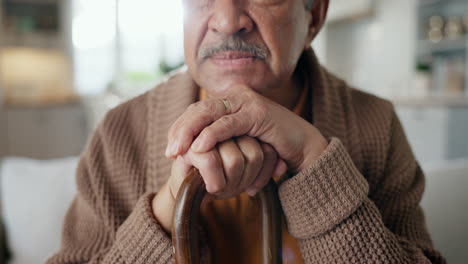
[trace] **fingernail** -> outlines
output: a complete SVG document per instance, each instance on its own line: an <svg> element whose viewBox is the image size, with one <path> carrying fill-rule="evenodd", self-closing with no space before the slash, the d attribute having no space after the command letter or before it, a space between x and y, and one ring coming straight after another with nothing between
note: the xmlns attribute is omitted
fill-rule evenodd
<svg viewBox="0 0 468 264"><path fill-rule="evenodd" d="M169 148L169 144L166 148L165 152L165 156L168 157L170 156Z"/></svg>
<svg viewBox="0 0 468 264"><path fill-rule="evenodd" d="M176 155L178 151L179 144L180 143L176 142L172 144L171 145L169 150L169 154L170 156L174 156Z"/></svg>

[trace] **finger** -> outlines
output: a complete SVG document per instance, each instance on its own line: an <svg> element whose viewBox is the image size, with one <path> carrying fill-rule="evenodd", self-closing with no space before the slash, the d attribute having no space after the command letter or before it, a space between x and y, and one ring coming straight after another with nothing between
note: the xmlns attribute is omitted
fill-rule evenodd
<svg viewBox="0 0 468 264"><path fill-rule="evenodd" d="M275 164L275 169L273 173L273 177L280 177L284 175L287 172L288 168L287 164L286 163L283 159L278 159L276 165Z"/></svg>
<svg viewBox="0 0 468 264"><path fill-rule="evenodd" d="M184 161L184 159L180 156L178 156L176 160L173 162L171 172L171 176L168 181L169 185L170 191L174 198L176 198L178 194L179 189L181 185L185 179L187 177L192 166Z"/></svg>
<svg viewBox="0 0 468 264"><path fill-rule="evenodd" d="M248 188L246 192L251 196L254 196L258 190L262 189L268 182L272 176L275 168L274 167L278 159L276 151L270 145L265 143L261 143L261 147L264 154L264 161L260 172L255 180Z"/></svg>
<svg viewBox="0 0 468 264"><path fill-rule="evenodd" d="M183 157L187 163L188 162L198 169L205 183L207 192L212 193L218 193L225 187L226 181L223 170L221 158L216 148L208 152L202 153L198 153L190 151L183 155Z"/></svg>
<svg viewBox="0 0 468 264"><path fill-rule="evenodd" d="M222 142L230 138L244 135L248 135L253 126L251 121L251 117L249 117L244 114L240 113L235 114L223 116L210 125L203 129L197 137L193 143L191 149L197 152L205 152L213 148L217 143Z"/></svg>
<svg viewBox="0 0 468 264"><path fill-rule="evenodd" d="M176 120L169 130L168 135L168 144L166 150L166 156L173 157L180 154L181 150L185 148L185 145L190 144L194 136L202 129L218 118L225 114L224 104L222 106L221 102L216 103L211 99L200 101L189 106L185 112Z"/></svg>
<svg viewBox="0 0 468 264"><path fill-rule="evenodd" d="M258 192L264 188L273 176L274 177L284 174L286 171L286 167L285 162L278 158L277 152L269 145L265 143L261 144L265 157L262 168L258 176L251 186L249 186L246 192L251 196L255 196Z"/></svg>
<svg viewBox="0 0 468 264"><path fill-rule="evenodd" d="M260 144L257 139L247 136L244 136L236 138L236 142L246 161L245 163L246 165L238 188L243 192L245 191L247 187L251 185L255 180L261 169L264 161L264 153Z"/></svg>
<svg viewBox="0 0 468 264"><path fill-rule="evenodd" d="M168 144L166 150L166 156L172 158L177 156L186 152L192 143L194 137L204 128L213 122L226 114L226 108L222 99L213 98L200 101L189 106L185 112L181 115L171 127L168 134ZM230 103L232 112L239 107Z"/></svg>
<svg viewBox="0 0 468 264"><path fill-rule="evenodd" d="M235 195L239 184L242 178L245 166L245 161L244 156L234 140L228 140L221 143L217 146L222 162L223 169L226 180L226 185L223 191L223 196Z"/></svg>

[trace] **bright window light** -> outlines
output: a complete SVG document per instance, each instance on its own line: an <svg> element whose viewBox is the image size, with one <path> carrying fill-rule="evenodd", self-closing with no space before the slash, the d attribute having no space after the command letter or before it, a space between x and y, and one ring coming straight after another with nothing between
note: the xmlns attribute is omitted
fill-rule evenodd
<svg viewBox="0 0 468 264"><path fill-rule="evenodd" d="M162 1L164 0L120 0L119 9L119 17L120 15L119 27L122 34L140 38L144 38L150 36L171 36L178 35L182 32L183 18L183 14L182 1L178 0Z"/></svg>
<svg viewBox="0 0 468 264"><path fill-rule="evenodd" d="M106 46L113 42L115 37L115 1L111 0L102 0L96 1L82 0L81 6L84 6L73 19L72 26L72 31L73 45L78 49L91 49Z"/></svg>
<svg viewBox="0 0 468 264"><path fill-rule="evenodd" d="M72 33L74 52L75 83L80 94L86 94L99 93L105 90L110 83L116 84L120 87L125 84L129 89L133 89L134 83L126 84L136 76L150 76L156 80L161 77L160 66L161 62L171 65L179 65L183 60L183 5L181 0L73 0L73 16Z"/></svg>
<svg viewBox="0 0 468 264"><path fill-rule="evenodd" d="M121 54L122 62L122 73L140 73L152 74L156 73L161 61L165 61L172 64L178 64L183 58L183 12L182 1L178 0L173 1L151 0L119 0L119 24L120 42L122 50Z"/></svg>

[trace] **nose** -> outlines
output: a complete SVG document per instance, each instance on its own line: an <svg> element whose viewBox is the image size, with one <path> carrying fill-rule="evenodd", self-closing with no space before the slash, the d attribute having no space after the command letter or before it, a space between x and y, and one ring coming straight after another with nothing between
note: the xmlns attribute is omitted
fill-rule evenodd
<svg viewBox="0 0 468 264"><path fill-rule="evenodd" d="M250 32L253 30L254 24L252 20L241 5L239 4L237 0L216 0L213 7L213 12L208 24L209 29L217 33L221 33L227 35L242 34Z"/></svg>

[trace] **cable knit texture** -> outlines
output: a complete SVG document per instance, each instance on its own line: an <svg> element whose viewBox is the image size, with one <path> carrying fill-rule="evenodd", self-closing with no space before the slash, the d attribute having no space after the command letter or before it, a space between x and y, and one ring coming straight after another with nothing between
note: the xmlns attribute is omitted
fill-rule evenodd
<svg viewBox="0 0 468 264"><path fill-rule="evenodd" d="M313 89L310 101L311 122L329 141L329 145L316 162L279 185L279 196L287 221L288 230L299 242L304 263L445 263L443 257L434 249L426 227L423 213L419 204L424 190L424 175L415 159L394 109L390 102L352 88L321 67L310 48L301 58L298 66ZM47 263L110 263L114 264L147 263L174 263L171 238L159 225L151 212L151 199L168 179L172 161L164 157L168 130L173 123L197 97L198 88L184 68L171 75L154 89L127 102L110 111L94 133L81 157L77 172L78 192L65 218L61 248ZM210 249L202 242L202 257L209 263Z"/></svg>

